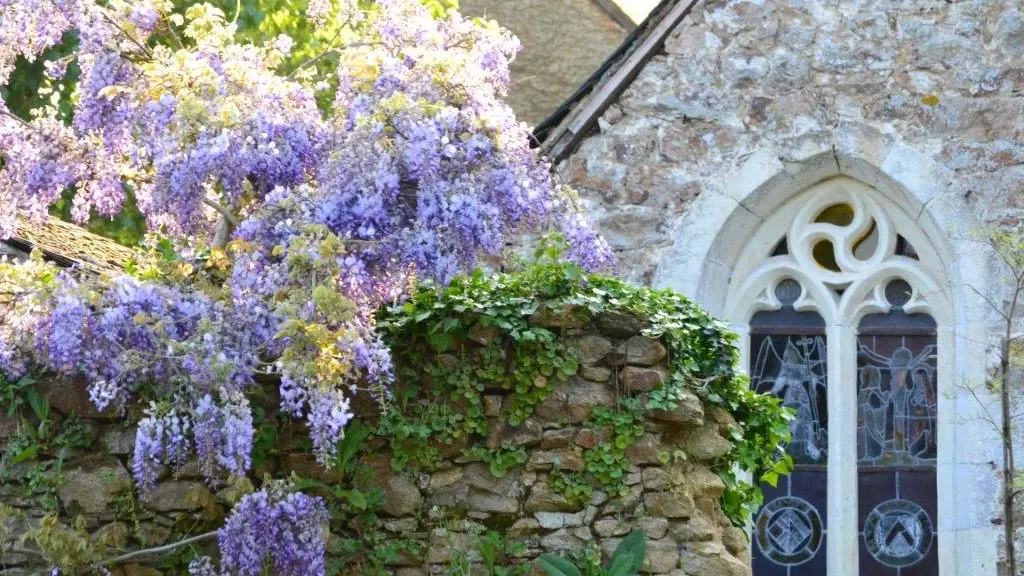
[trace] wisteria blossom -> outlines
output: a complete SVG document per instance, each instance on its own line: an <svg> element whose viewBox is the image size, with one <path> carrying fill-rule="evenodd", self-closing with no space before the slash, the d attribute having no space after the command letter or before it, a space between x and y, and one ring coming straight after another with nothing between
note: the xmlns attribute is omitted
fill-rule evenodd
<svg viewBox="0 0 1024 576"><path fill-rule="evenodd" d="M311 574L323 574L325 569L325 542L323 525L330 519L322 499L291 491L280 485L272 485L264 490L245 496L235 508L223 527L217 532L221 556L220 569L207 557L196 558L189 566L192 576L219 576L224 575L259 576L265 573L264 567L273 566L272 574L283 576L307 576Z"/></svg>
<svg viewBox="0 0 1024 576"><path fill-rule="evenodd" d="M71 56L44 64L48 77L61 78L72 65L80 73L70 121L47 106L19 118L0 103L0 238L17 234L19 218L44 223L52 204L73 190L72 217L78 221L117 215L132 189L152 237L125 275L111 278L58 270L38 258L0 265L0 278L15 294L0 301L0 369L11 378L39 368L85 379L97 408L126 411L134 402L147 406L138 427L132 472L143 491L152 486L162 465L175 469L194 457L211 484L249 471L254 423L248 395L260 378L279 379L281 411L306 422L317 459L328 464L352 416L353 394L365 393L384 403L393 377L390 355L375 332L374 310L402 298L418 277L444 282L486 258L499 258L521 233L559 232L571 243L570 255L591 270L611 264L610 251L572 204L571 192L553 184L550 166L531 149L529 132L504 102L518 41L503 29L478 25L453 13L437 21L416 0L381 0L367 13L353 0L309 1L310 21L338 18L345 31L329 49L338 59L336 79L318 77L315 65L280 70L293 45L285 35L259 45L235 42L235 28L216 7L196 3L179 15L166 0L0 0L0 84L5 84L18 57L33 60L71 33L78 41ZM231 573L246 574L271 543L248 543L224 558ZM316 507L293 493L276 499L263 493L243 506L285 510ZM273 544L306 572L319 567L288 534ZM337 85L328 110L318 106L317 91Z"/></svg>

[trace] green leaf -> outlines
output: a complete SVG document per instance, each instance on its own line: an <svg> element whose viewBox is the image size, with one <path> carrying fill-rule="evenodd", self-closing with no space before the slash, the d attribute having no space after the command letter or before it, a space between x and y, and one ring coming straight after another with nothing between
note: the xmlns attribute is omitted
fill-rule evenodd
<svg viewBox="0 0 1024 576"><path fill-rule="evenodd" d="M427 336L427 342L438 352L444 352L448 350L454 342L454 338L452 334L444 332L436 332Z"/></svg>
<svg viewBox="0 0 1024 576"><path fill-rule="evenodd" d="M627 565L629 569L626 574L634 574L638 573L645 554L646 542L646 537L643 531L638 530L634 530L621 540L612 557L612 565L617 557L621 555L630 557L632 561Z"/></svg>
<svg viewBox="0 0 1024 576"><path fill-rule="evenodd" d="M25 393L27 401L38 419L44 421L49 419L50 407L48 400L38 392L37 388L33 386L26 389Z"/></svg>
<svg viewBox="0 0 1024 576"><path fill-rule="evenodd" d="M613 557L608 568L605 572L606 576L636 576L637 572L633 570L633 565L635 561L633 554L621 554Z"/></svg>
<svg viewBox="0 0 1024 576"><path fill-rule="evenodd" d="M35 458L39 450L39 445L33 444L14 454L9 460L9 465L15 465Z"/></svg>
<svg viewBox="0 0 1024 576"><path fill-rule="evenodd" d="M547 576L583 576L581 572L568 560L560 556L549 554L544 554L539 559L540 566Z"/></svg>
<svg viewBox="0 0 1024 576"><path fill-rule="evenodd" d="M345 497L350 505L360 510L364 510L367 508L368 502L365 494L359 490L353 489L346 492Z"/></svg>

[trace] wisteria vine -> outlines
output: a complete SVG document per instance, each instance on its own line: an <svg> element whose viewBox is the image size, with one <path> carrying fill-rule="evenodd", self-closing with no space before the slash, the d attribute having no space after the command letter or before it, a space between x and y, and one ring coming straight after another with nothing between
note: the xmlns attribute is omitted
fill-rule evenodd
<svg viewBox="0 0 1024 576"><path fill-rule="evenodd" d="M452 13L438 21L414 0L380 0L369 13L352 1L310 1L310 20L338 18L344 31L330 50L338 60L336 83L317 76L315 65L280 70L293 44L283 36L261 45L236 43L234 25L215 7L199 3L178 14L168 0L0 0L0 84L5 84L18 58L34 59L72 32L79 44L69 57L46 63L47 74L58 79L73 65L80 70L71 121L63 120L54 107L43 107L22 119L0 104L0 237L17 234L20 216L40 224L64 191L74 190L72 215L77 222L119 213L131 188L152 235L125 276L111 278L58 269L38 258L0 265L6 295L0 305L0 370L13 379L37 367L86 380L96 407L123 411L142 404L132 468L141 490L152 488L161 466L179 467L194 456L209 483L249 471L254 425L246 394L262 374L280 378L280 410L306 421L317 458L327 464L352 417L351 398L360 390L386 401L392 376L391 357L374 330L373 313L381 304L401 299L417 276L444 282L484 258L500 257L518 233L556 231L571 241L570 257L592 270L611 264L610 250L573 206L571 192L554 184L549 167L529 146L529 133L503 101L509 84L509 62L520 47L506 30L478 25ZM322 538L315 535L323 507L301 494L263 490L243 501L219 539L227 573L252 574L271 538L293 552L273 553L277 573L322 573ZM241 517L261 518L285 527L256 532ZM316 95L336 84L332 107L320 109ZM195 573L213 568L197 562Z"/></svg>

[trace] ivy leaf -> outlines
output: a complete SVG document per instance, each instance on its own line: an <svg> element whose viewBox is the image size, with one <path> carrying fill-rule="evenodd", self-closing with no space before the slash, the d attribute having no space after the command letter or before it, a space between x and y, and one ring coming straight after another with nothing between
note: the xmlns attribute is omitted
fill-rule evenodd
<svg viewBox="0 0 1024 576"><path fill-rule="evenodd" d="M427 336L427 340L434 350L439 353L447 351L451 346L453 344L454 338L452 334L444 332L436 332Z"/></svg>

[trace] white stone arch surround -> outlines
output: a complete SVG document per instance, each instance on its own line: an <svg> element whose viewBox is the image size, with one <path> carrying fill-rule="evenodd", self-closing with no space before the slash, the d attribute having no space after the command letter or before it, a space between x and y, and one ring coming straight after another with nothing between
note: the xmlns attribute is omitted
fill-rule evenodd
<svg viewBox="0 0 1024 576"><path fill-rule="evenodd" d="M990 314L985 298L976 288L995 284L981 250L962 246L951 238L950 216L936 199L950 187L944 173L914 151L876 143L848 142L846 146L805 154L803 162L783 164L776 153L754 154L731 175L722 192L732 200L697 214L689 235L684 221L676 245L665 254L653 283L692 294L713 314L728 319L739 334L746 367L748 322L753 311L775 308L771 289L766 294L747 279L765 260L801 209L800 194L829 194L820 184L831 179L861 192L892 218L896 228L920 254L920 265L907 266L897 261L877 262L835 302L800 267L774 263L758 272L762 282L791 277L818 293L801 298L796 307L810 310L823 302L820 312L828 325L830 382L832 366L856 367L855 327L862 316L877 310L880 293L870 294L890 278L903 277L919 290L908 310L931 313L938 324L940 402L938 418L938 508L939 559L941 575L995 574L999 528L991 523L997 512L999 440L990 424L974 417L981 408L962 386L985 381ZM839 438L856 438L856 406L848 386L830 385L828 405L845 407L830 414L830 460L843 463L829 471L829 576L855 576L858 572L856 442L838 442Z"/></svg>

